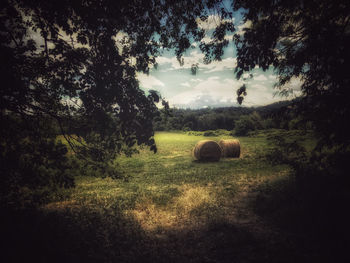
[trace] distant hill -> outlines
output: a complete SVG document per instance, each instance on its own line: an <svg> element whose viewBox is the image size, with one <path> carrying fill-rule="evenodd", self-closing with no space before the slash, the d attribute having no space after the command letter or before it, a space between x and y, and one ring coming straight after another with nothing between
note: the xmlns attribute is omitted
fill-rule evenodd
<svg viewBox="0 0 350 263"><path fill-rule="evenodd" d="M286 107L293 104L298 100L295 99L293 100L281 101L270 104L264 106L260 106L255 108L256 111L273 111L278 110L284 107Z"/></svg>

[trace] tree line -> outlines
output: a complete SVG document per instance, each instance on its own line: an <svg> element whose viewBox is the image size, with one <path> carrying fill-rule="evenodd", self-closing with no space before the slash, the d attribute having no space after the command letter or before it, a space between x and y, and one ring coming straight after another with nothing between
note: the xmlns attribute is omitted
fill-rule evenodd
<svg viewBox="0 0 350 263"><path fill-rule="evenodd" d="M201 131L223 129L230 131L239 136L245 136L251 131L263 129L277 128L278 129L311 129L311 124L302 122L301 118L295 110L298 100L284 101L271 104L266 106L254 107L232 107L220 108L190 109L179 109L175 108L167 109L160 109L158 116L153 119L154 130L161 131L179 130L188 131Z"/></svg>

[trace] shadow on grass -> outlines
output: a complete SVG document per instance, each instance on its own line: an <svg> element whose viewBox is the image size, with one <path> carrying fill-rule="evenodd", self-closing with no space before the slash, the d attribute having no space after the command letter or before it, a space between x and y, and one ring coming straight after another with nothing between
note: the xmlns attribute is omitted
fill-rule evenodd
<svg viewBox="0 0 350 263"><path fill-rule="evenodd" d="M118 209L98 210L98 211L85 208L68 208L60 210L46 211L24 211L16 212L2 211L1 237L6 245L3 248L2 257L8 259L1 262L199 262L302 262L305 258L286 243L279 243L268 236L261 238L255 236L248 227L228 223L224 221L212 222L198 228L178 231L168 229L164 235L153 235L143 230L138 223L131 218L124 217Z"/></svg>
<svg viewBox="0 0 350 263"><path fill-rule="evenodd" d="M72 208L63 210L46 212L33 210L29 211L11 212L2 213L2 238L7 247L4 249L5 257L9 260L4 262L115 262L120 261L141 262L144 255L142 248L144 239L143 233L135 222L122 217L117 211L95 211L87 209L81 209L75 212Z"/></svg>
<svg viewBox="0 0 350 263"><path fill-rule="evenodd" d="M258 193L255 205L255 212L266 221L280 229L281 233L287 237L292 245L300 252L305 249L316 262L350 262L350 256L349 252L350 244L350 214L348 211L350 200L349 190L339 188L339 183L328 179L323 181L319 178L310 178L306 181L297 183L293 177L290 178L279 180L261 185L258 189Z"/></svg>

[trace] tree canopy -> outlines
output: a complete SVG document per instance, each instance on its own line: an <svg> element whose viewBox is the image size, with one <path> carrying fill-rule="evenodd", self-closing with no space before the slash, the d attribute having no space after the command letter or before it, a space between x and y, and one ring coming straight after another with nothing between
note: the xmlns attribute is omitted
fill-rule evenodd
<svg viewBox="0 0 350 263"><path fill-rule="evenodd" d="M158 110L156 106L161 100L161 95L154 91L145 92L139 88L136 72L148 73L150 68L156 65L156 57L164 49L173 49L181 65L183 52L190 47L192 41L200 41L204 36L204 30L198 27L197 19L206 20L208 16L208 10L216 7L221 1L209 1L127 0L113 1L105 0L95 1L75 0L71 1L15 0L1 1L0 11L1 101L1 174L5 191L13 186L17 189L18 185L31 188L38 185L38 178L52 178L42 185L72 185L63 170L69 166L65 157L66 151L64 145L57 146L56 138L59 134L63 135L76 155L98 166L114 161L116 155L123 152L129 155L134 144L147 144L153 152L157 150L153 137L152 121ZM212 42L210 49L221 54L226 42L220 44L216 49ZM223 31L229 24L223 21L218 38L222 39ZM66 164L57 164L60 157ZM32 172L25 172L27 167L32 167ZM60 172L50 173L58 167ZM224 13L223 18L231 15ZM39 152L36 159L34 152ZM165 108L167 103L163 101Z"/></svg>
<svg viewBox="0 0 350 263"><path fill-rule="evenodd" d="M350 141L349 131L344 125L350 117L348 103L350 96L349 86L350 82L350 77L347 73L350 63L348 48L350 44L350 5L348 1L337 0L307 1L302 0L296 1L290 1L284 0L274 1L236 0L233 5L235 10L244 9L244 21L246 26L242 34L235 34L235 42L237 49L237 67L235 71L239 79L244 72L252 70L257 66L265 70L271 67L275 70L279 78L276 86L283 95L292 92L288 84L293 78L302 81L301 90L304 98L301 109L306 118L314 121L317 130L322 134L324 145L340 144L349 145Z"/></svg>

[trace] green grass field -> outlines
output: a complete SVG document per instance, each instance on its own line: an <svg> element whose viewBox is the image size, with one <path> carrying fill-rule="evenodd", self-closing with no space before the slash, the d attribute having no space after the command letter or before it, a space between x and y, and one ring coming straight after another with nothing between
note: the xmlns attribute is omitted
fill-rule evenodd
<svg viewBox="0 0 350 263"><path fill-rule="evenodd" d="M143 229L151 234L181 229L191 228L195 226L205 225L211 222L230 220L235 212L233 208L235 197L238 193L245 192L256 187L263 182L274 180L280 180L287 177L289 170L288 166L272 166L259 158L261 154L268 146L265 137L245 137L239 138L242 146L241 157L222 159L218 162L209 162L205 163L194 161L191 155L191 151L197 141L204 139L212 139L217 141L223 138L233 138L228 135L214 137L194 136L181 133L158 132L155 137L158 148L157 155L147 149L141 149L139 153L130 158L122 156L119 161L121 169L128 179L123 181L108 178L82 177L77 178L77 188L70 190L70 196L66 201L49 204L45 209L54 209L66 207L90 207L98 209L110 209L117 206L126 215L131 216L139 222Z"/></svg>
<svg viewBox="0 0 350 263"><path fill-rule="evenodd" d="M90 176L76 177L76 188L65 190L55 201L41 207L39 212L15 215L15 219L5 223L11 237L13 232L18 233L16 243L23 253L16 253L16 249L7 251L14 261L22 262L29 258L34 258L41 262L298 262L314 262L322 258L316 237L312 238L299 227L306 223L309 230L316 221L313 217L307 218L305 211L298 208L301 203L296 194L293 171L288 165L272 165L266 158L266 153L274 147L268 139L269 136L281 135L291 140L298 139L306 148L311 149L314 143L311 135L295 131L268 130L255 133L250 136L238 138L241 144L241 157L222 159L218 162L199 162L194 160L191 153L194 146L201 139L211 139L217 141L223 138L232 138L227 131L215 131L218 136L208 137L199 132L159 132L154 136L159 150L156 154L145 148L140 148L140 152L131 157L121 156L117 159L119 172L124 175L124 179L115 179Z"/></svg>
<svg viewBox="0 0 350 263"><path fill-rule="evenodd" d="M265 204L260 200L268 196L271 191L283 191L285 185L292 180L290 167L283 165L270 165L264 157L264 153L271 147L266 139L269 135L281 132L274 130L257 133L250 137L241 137L241 158L222 159L218 162L199 162L194 160L190 153L198 140L211 139L218 141L223 138L232 138L228 132L221 132L219 136L205 137L199 133L167 132L159 132L154 136L159 150L156 154L141 148L139 153L131 157L120 156L118 169L126 176L127 180L115 180L110 178L86 177L76 177L76 187L65 192L66 199L42 207L44 232L43 240L54 239L46 257L72 261L77 258L92 262L100 261L107 262L237 262L260 262L266 260L270 262L294 262L300 256L275 226L258 215L256 204ZM282 252L293 256L280 258ZM60 254L55 250L59 247Z"/></svg>

